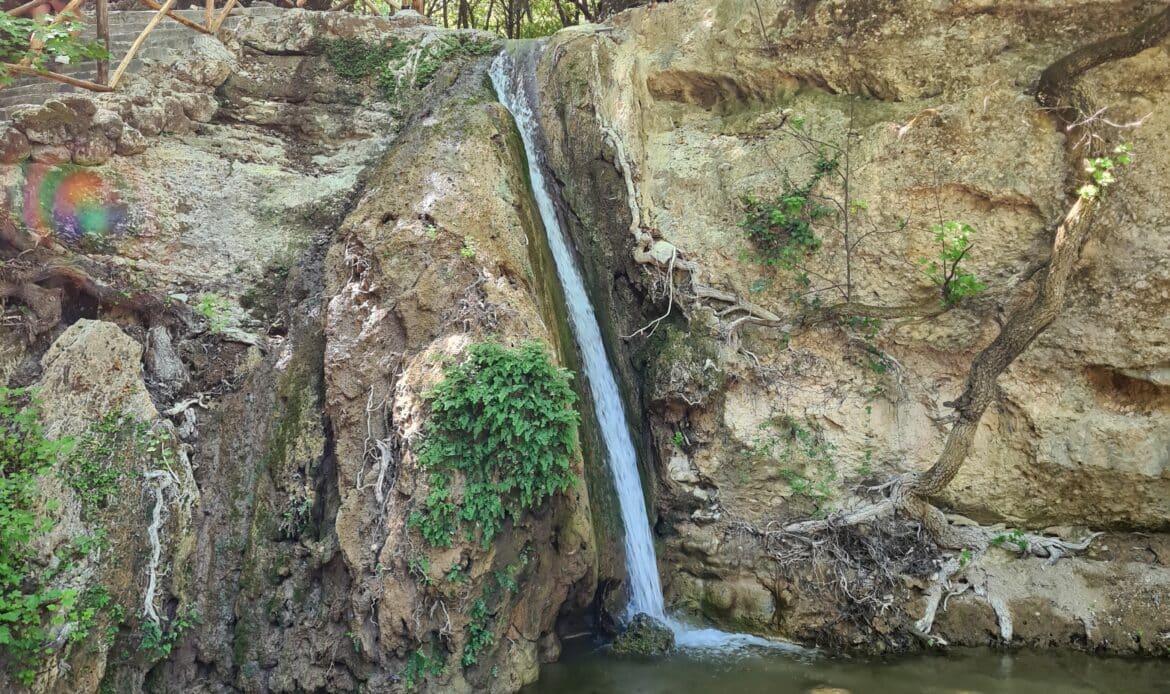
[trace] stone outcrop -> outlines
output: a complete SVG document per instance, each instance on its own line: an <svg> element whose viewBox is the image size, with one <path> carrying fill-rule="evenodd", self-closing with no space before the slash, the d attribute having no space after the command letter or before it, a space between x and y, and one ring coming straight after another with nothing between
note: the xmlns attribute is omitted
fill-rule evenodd
<svg viewBox="0 0 1170 694"><path fill-rule="evenodd" d="M1158 9L1131 2L1017 5L719 1L712 3L681 1L623 13L608 25L564 31L551 41L539 66L550 164L564 185L570 221L612 335L629 335L623 371L652 434L656 505L669 598L726 626L810 638L840 617L835 606L819 613L813 595L776 579L777 564L750 530L859 503L854 491L898 473L924 469L937 457L946 431L947 402L958 394L973 356L995 336L999 321L1026 293L1066 203L1063 137L1034 99L1040 70L1079 46L1128 30ZM1143 122L1123 135L1142 155L1122 174L1099 217L1062 315L1000 379L1002 396L979 430L976 450L940 502L975 519L1029 527L1165 530L1170 519L1165 386L1166 250L1156 239L1166 196L1161 148L1170 120L1158 97L1169 85L1165 43L1085 74L1081 82L1117 123ZM795 273L754 263L742 228L743 196L777 196L786 178L801 183L812 173L819 143L848 150L852 231L847 261L840 224L822 223L823 247L803 261L811 284L799 285ZM815 301L828 305L845 299L882 306L937 306L940 296L917 262L935 255L930 224L957 219L976 229L968 267L990 286L985 294L932 318L801 323ZM1093 555L1067 563L1080 579L1148 572L1156 595L1167 595L1158 558L1118 557L1103 565ZM1078 615L1058 600L1060 643L1123 650L1149 648L1115 637L1081 639ZM1135 633L1167 628L1149 614L1131 620L1119 602L1108 617ZM1040 565L1018 561L992 571L1036 576ZM899 592L898 602L913 607L926 582ZM795 121L812 140L801 141L784 128ZM823 194L842 201L842 187L825 186ZM778 327L754 327L748 315ZM1020 593L1011 609L1026 610ZM1036 599L1056 600L1045 588Z"/></svg>
<svg viewBox="0 0 1170 694"><path fill-rule="evenodd" d="M437 356L458 358L473 341L541 342L559 364L572 361L562 309L551 300L548 250L527 187L522 148L510 118L491 93L485 56L455 50L425 88L404 88L389 97L374 79L341 79L324 50L335 39L422 44L446 39L485 43L485 34L443 32L410 17L371 19L342 14L288 12L271 19L245 19L227 46L204 40L184 60L143 70L114 95L64 99L20 112L3 135L8 208L20 224L4 231L8 309L1 362L8 383L45 388L44 419L52 434L76 435L117 409L166 434L172 477L160 477L154 459L125 458L126 476L118 501L92 518L66 486L54 543L95 527L112 538L107 562L84 575L107 588L121 613L104 612L83 656L84 641L44 662L34 688L45 691L240 690L513 691L535 680L541 662L559 654L558 617L587 607L596 589L596 553L587 488L582 484L507 523L505 535L488 547L459 537L450 549L430 549L406 520L429 490L412 452L428 414L423 395L443 375ZM60 202L74 183L82 183L96 214L78 222ZM149 649L142 593L154 574L159 633ZM157 492L162 495L159 561L150 572L149 530ZM19 309L30 296L55 309L33 314L31 324ZM575 456L572 474L582 477L583 458ZM485 595L483 615L471 608Z"/></svg>

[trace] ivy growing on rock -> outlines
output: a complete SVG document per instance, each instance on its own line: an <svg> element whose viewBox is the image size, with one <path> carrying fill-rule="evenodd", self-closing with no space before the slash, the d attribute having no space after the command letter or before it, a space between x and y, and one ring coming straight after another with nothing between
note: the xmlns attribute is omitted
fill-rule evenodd
<svg viewBox="0 0 1170 694"><path fill-rule="evenodd" d="M0 388L0 665L18 681L28 686L35 678L42 658L56 648L53 642L74 642L86 636L94 622L97 611L109 603L108 597L98 600L100 590L83 595L76 589L55 586L53 579L70 570L76 562L99 550L104 543L102 538L78 537L56 553L45 569L36 549L37 541L52 531L54 524L48 513L57 501L44 499L38 480L72 449L72 441L47 438L42 430L39 412L27 390Z"/></svg>
<svg viewBox="0 0 1170 694"><path fill-rule="evenodd" d="M382 43L353 38L330 40L324 44L325 56L340 78L352 82L359 82L368 77L374 77L384 98L392 99L404 90L412 88L420 89L431 83L441 67L449 60L461 56L483 56L498 50L498 42L490 38L464 34L414 42L403 39L392 39Z"/></svg>
<svg viewBox="0 0 1170 694"><path fill-rule="evenodd" d="M431 546L449 547L457 530L463 526L467 539L489 545L509 515L515 520L556 493L566 491L575 481L570 464L576 449L579 416L574 407L577 398L570 385L571 373L553 365L541 344L530 342L513 349L490 342L470 346L466 361L446 368L443 380L426 396L432 413L417 453L418 464L428 472L429 493L409 520ZM462 477L461 492L456 492L455 479Z"/></svg>

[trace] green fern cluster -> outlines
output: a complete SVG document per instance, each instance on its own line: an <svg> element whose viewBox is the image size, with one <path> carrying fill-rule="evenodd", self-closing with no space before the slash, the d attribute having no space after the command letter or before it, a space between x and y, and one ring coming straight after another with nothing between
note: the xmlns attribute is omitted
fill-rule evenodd
<svg viewBox="0 0 1170 694"><path fill-rule="evenodd" d="M576 445L579 416L574 408L576 397L570 385L570 373L553 365L540 343L526 343L514 350L491 342L470 346L465 362L446 368L444 379L427 395L432 413L417 455L420 466L429 472L429 494L409 519L431 546L449 547L457 528L464 526L467 538L490 544L508 515L517 520L524 511L536 508L548 497L568 489L575 481L570 464ZM464 479L462 495L458 499L451 488L457 475Z"/></svg>

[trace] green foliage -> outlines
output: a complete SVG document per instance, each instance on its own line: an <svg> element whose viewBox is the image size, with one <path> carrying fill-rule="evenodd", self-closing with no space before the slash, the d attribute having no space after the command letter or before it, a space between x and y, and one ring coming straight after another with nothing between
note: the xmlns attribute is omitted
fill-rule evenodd
<svg viewBox="0 0 1170 694"><path fill-rule="evenodd" d="M279 525L280 533L287 539L295 539L300 537L312 527L312 511L314 504L313 497L306 495L300 495L293 498L287 508L282 512Z"/></svg>
<svg viewBox="0 0 1170 694"><path fill-rule="evenodd" d="M78 538L42 572L34 546L39 538L51 532L54 522L42 512L51 510L56 502L42 498L38 478L71 449L71 442L47 439L41 428L38 411L28 390L0 388L0 647L6 655L6 667L17 681L28 685L36 676L39 657L47 653L56 633L68 623L86 633L98 608L96 595L87 603L78 604L78 590L54 588L49 584L54 577L72 568L72 561L82 552L94 551L98 544L89 538Z"/></svg>
<svg viewBox="0 0 1170 694"><path fill-rule="evenodd" d="M957 221L947 221L940 224L932 225L931 230L934 234L934 240L940 245L935 259L919 258L919 263L927 277L941 289L943 302L949 306L954 305L985 290L987 286L978 280L974 274L964 269L961 264L973 245L970 239L975 230L968 225Z"/></svg>
<svg viewBox="0 0 1170 694"><path fill-rule="evenodd" d="M680 449L684 448L685 442L685 437L681 431L675 431L672 438L672 442L674 446Z"/></svg>
<svg viewBox="0 0 1170 694"><path fill-rule="evenodd" d="M484 649L490 647L494 642L494 635L491 630L489 622L490 616L484 599L480 598L474 602L469 613L470 620L467 625L468 639L464 646L461 663L465 668L476 664L480 655Z"/></svg>
<svg viewBox="0 0 1170 694"><path fill-rule="evenodd" d="M1014 546L1022 553L1027 551L1028 547L1028 542L1023 532L1018 529L1014 529L1009 533L996 535L990 542L991 546L1004 547L1010 545Z"/></svg>
<svg viewBox="0 0 1170 694"><path fill-rule="evenodd" d="M180 609L176 614L175 618L165 626L148 620L142 623L140 648L154 659L161 659L169 655L175 643L182 634L190 628L202 623L198 612L193 609Z"/></svg>
<svg viewBox="0 0 1170 694"><path fill-rule="evenodd" d="M111 499L115 497L125 476L124 456L131 447L143 447L151 436L148 423L140 422L120 411L114 411L105 414L90 426L86 433L82 436L63 467L64 477L81 499L86 514L93 514L107 507Z"/></svg>
<svg viewBox="0 0 1170 694"><path fill-rule="evenodd" d="M1077 191L1080 197L1087 200L1098 198L1108 186L1115 182L1113 171L1116 167L1128 165L1132 162L1132 155L1133 149L1131 144L1125 143L1115 147L1111 156L1091 158L1084 161L1084 168L1093 182L1084 185Z"/></svg>
<svg viewBox="0 0 1170 694"><path fill-rule="evenodd" d="M468 580L468 576L460 565L456 564L449 569L445 577L447 581L458 585Z"/></svg>
<svg viewBox="0 0 1170 694"><path fill-rule="evenodd" d="M465 239L464 244L460 250L461 257L468 259L474 259L476 256L476 251L473 244L470 240Z"/></svg>
<svg viewBox="0 0 1170 694"><path fill-rule="evenodd" d="M814 172L803 184L797 185L786 177L782 192L773 198L744 197L745 215L739 223L756 250L753 259L766 265L792 270L807 255L818 250L823 243L813 226L816 221L833 214L832 208L817 201L814 192L824 177L836 171L838 167L837 157L830 157L822 151L814 162Z"/></svg>
<svg viewBox="0 0 1170 694"><path fill-rule="evenodd" d="M402 40L390 40L381 44L354 38L341 38L325 42L325 56L330 64L341 78L351 82L357 82L371 75L377 74L390 60L399 59L405 56L410 46L409 42Z"/></svg>
<svg viewBox="0 0 1170 694"><path fill-rule="evenodd" d="M230 324L230 306L226 299L214 293L206 293L199 296L194 310L208 321L209 329L214 333L219 333L225 330Z"/></svg>
<svg viewBox="0 0 1170 694"><path fill-rule="evenodd" d="M419 580L423 585L427 586L431 585L432 581L429 574L430 568L430 564L429 559L425 556L419 556L410 560L408 564L409 572Z"/></svg>
<svg viewBox="0 0 1170 694"><path fill-rule="evenodd" d="M834 497L831 483L838 478L834 456L835 449L811 423L803 423L788 415L768 419L759 425L761 434L754 441L751 452L755 456L763 458L780 466L780 474L785 480L794 496L809 499L820 513L828 512L828 502Z"/></svg>
<svg viewBox="0 0 1170 694"><path fill-rule="evenodd" d="M83 29L81 22L66 20L52 27L48 26L49 17L25 18L13 17L6 13L0 13L0 62L19 63L25 58L31 58L30 66L36 69L44 70L62 62L73 65L86 60L95 60L109 57L106 48L96 41L84 41L73 35ZM0 67L0 86L10 83L14 77L5 69ZM30 36L34 38L45 46L39 54L34 54L30 47Z"/></svg>
<svg viewBox="0 0 1170 694"><path fill-rule="evenodd" d="M541 344L529 342L513 350L492 342L471 345L465 362L445 368L445 377L427 396L432 412L416 457L422 468L429 471L430 492L419 510L411 514L409 521L433 547L448 547L458 526L465 523L468 540L478 536L485 547L491 542L507 515L517 520L525 510L536 508L544 499L569 488L575 482L570 465L575 449L579 417L574 407L576 397L569 384L570 372L553 366ZM454 474L464 477L462 498L455 499L451 487Z"/></svg>
<svg viewBox="0 0 1170 694"><path fill-rule="evenodd" d="M970 549L965 549L960 552L959 558L959 564L960 568L964 568L972 561L973 555Z"/></svg>
<svg viewBox="0 0 1170 694"><path fill-rule="evenodd" d="M375 77L377 85L385 98L392 99L406 89L420 89L431 83L438 72L448 60L462 56L481 56L496 52L499 42L486 38L461 34L425 41L393 40L377 43L356 39L339 39L327 41L324 46L326 58L340 77L351 82L359 82L369 77Z"/></svg>
<svg viewBox="0 0 1170 694"><path fill-rule="evenodd" d="M436 655L436 649L432 646L430 655L426 654L420 649L412 653L407 659L406 664L399 675L407 691L412 690L428 676L441 676L446 670L445 661L440 655Z"/></svg>

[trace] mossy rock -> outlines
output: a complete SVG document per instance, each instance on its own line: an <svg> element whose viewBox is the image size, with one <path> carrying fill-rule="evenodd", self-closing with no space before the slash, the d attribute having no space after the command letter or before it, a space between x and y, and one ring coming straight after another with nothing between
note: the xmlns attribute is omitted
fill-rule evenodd
<svg viewBox="0 0 1170 694"><path fill-rule="evenodd" d="M720 366L719 347L712 336L699 332L690 332L670 324L664 326L642 346L640 357L644 365L645 383L648 397L652 400L665 400L681 398L689 402L702 402L712 393L722 388L727 376Z"/></svg>
<svg viewBox="0 0 1170 694"><path fill-rule="evenodd" d="M614 653L619 655L636 656L658 656L670 652L674 647L674 634L670 629L647 614L641 613L634 617L626 631L616 638L612 647Z"/></svg>

